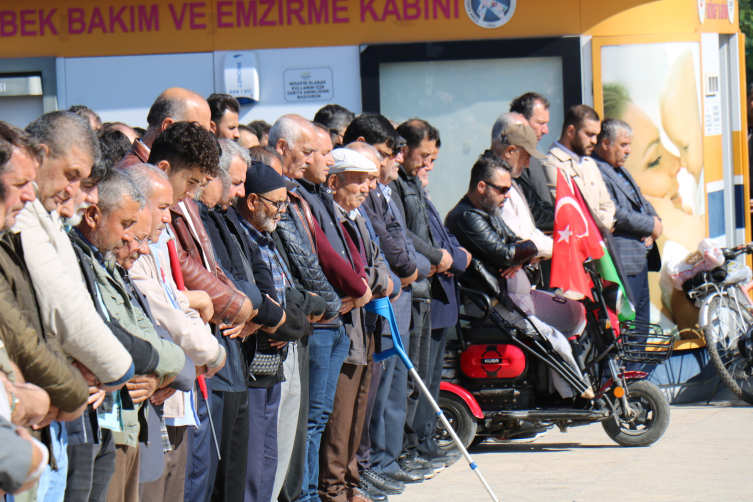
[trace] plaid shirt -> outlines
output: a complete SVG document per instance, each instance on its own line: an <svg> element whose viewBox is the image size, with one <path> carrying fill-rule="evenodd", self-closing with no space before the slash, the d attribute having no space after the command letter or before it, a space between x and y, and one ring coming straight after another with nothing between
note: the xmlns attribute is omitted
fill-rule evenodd
<svg viewBox="0 0 753 502"><path fill-rule="evenodd" d="M286 286L292 285L289 277L289 273L283 260L280 256L268 232L261 233L257 230L248 222L243 218L239 218L242 226L251 240L256 243L261 251L263 258L270 268L273 278L275 287L280 305L284 308L286 307Z"/></svg>

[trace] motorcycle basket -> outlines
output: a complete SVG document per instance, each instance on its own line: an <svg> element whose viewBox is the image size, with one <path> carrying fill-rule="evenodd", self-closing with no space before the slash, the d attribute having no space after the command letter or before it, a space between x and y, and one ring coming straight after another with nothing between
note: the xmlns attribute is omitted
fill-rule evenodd
<svg viewBox="0 0 753 502"><path fill-rule="evenodd" d="M627 321L620 324L620 336L617 341L618 357L624 361L651 364L658 364L664 362L671 356L674 344L674 337L670 335L665 335L659 325L635 321Z"/></svg>

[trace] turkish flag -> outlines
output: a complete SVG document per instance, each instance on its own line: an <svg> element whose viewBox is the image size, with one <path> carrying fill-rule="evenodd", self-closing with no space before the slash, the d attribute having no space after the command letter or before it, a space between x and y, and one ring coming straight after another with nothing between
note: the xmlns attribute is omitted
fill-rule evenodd
<svg viewBox="0 0 753 502"><path fill-rule="evenodd" d="M569 176L565 177L562 171L558 169L558 175L556 195L553 251L550 284L552 288L560 288L564 291L576 291L593 300L591 292L593 284L582 264L590 257L595 260L601 258L604 254L600 232L577 186Z"/></svg>

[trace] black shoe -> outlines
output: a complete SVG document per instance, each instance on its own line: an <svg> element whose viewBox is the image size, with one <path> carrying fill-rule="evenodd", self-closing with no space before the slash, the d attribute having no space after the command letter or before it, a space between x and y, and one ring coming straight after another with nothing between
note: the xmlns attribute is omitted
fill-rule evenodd
<svg viewBox="0 0 753 502"><path fill-rule="evenodd" d="M384 476L376 472L372 469L368 469L361 472L360 476L361 480L367 482L377 489L388 494L392 494L394 495L403 493L405 490L405 483L394 479L390 477Z"/></svg>
<svg viewBox="0 0 753 502"><path fill-rule="evenodd" d="M413 460L425 466L425 468L429 468L433 469L437 473L441 472L445 469L445 465L443 462L436 460L430 460L420 455Z"/></svg>
<svg viewBox="0 0 753 502"><path fill-rule="evenodd" d="M430 469L437 473L442 471L445 467L443 463L432 461L419 457L412 458L411 460L407 455L398 459L398 464L404 471L411 471L425 469Z"/></svg>
<svg viewBox="0 0 753 502"><path fill-rule="evenodd" d="M449 467L462 458L462 454L456 450L440 450L433 452L429 452L421 454L421 457L427 460L434 462L439 462L443 463L447 467Z"/></svg>
<svg viewBox="0 0 753 502"><path fill-rule="evenodd" d="M369 498L374 502L388 502L388 498L386 493L378 489L370 483L364 480L365 479L360 479L359 484L359 490L365 494Z"/></svg>
<svg viewBox="0 0 753 502"><path fill-rule="evenodd" d="M430 473L433 477L434 473L432 470L418 470L406 471L398 467L398 470L394 473L389 474L384 472L385 475L394 480L401 481L405 483L418 483L423 482L426 478L425 473Z"/></svg>

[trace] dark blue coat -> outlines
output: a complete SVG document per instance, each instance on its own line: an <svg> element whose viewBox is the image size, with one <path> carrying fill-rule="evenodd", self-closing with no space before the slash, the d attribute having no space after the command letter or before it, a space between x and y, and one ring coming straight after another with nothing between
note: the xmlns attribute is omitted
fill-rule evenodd
<svg viewBox="0 0 753 502"><path fill-rule="evenodd" d="M432 232L435 239L440 247L448 251L451 255L453 260L449 270L453 274L451 277L444 274L436 274L433 287L441 286L445 295L437 295L432 289L431 318L431 329L440 329L455 326L458 318L459 300L459 288L457 278L465 272L467 261L467 256L456 239L443 224L438 212L432 202L427 198L426 205Z"/></svg>
<svg viewBox="0 0 753 502"><path fill-rule="evenodd" d="M258 305L261 300L261 294L255 284L250 284L245 277L233 272L233 268L224 266L228 261L228 249L220 236L221 231L218 226L222 221L222 215L214 211L210 211L204 204L197 202L197 206L204 226L211 241L217 263L228 278L232 280L235 287L249 298L253 305ZM241 353L241 342L239 338L231 339L219 333L217 337L219 342L226 350L226 364L212 379L212 391L235 392L247 391L247 362Z"/></svg>
<svg viewBox="0 0 753 502"><path fill-rule="evenodd" d="M375 190L371 190L361 208L372 225L379 241L379 245L392 271L402 278L410 277L416 271L417 265L409 253L405 238L405 233L400 224L390 211L388 202L378 186Z"/></svg>

